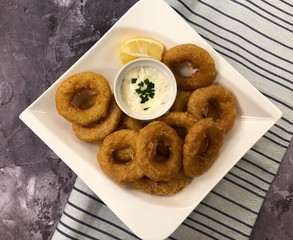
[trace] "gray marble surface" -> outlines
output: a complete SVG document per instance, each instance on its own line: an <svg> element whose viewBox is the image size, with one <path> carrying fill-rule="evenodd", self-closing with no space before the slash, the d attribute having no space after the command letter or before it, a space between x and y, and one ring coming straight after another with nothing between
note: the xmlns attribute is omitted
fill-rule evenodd
<svg viewBox="0 0 293 240"><path fill-rule="evenodd" d="M292 139L288 148L282 161L277 174L267 194L256 222L253 231L251 235L251 239L256 240L292 240L293 238L293 142Z"/></svg>
<svg viewBox="0 0 293 240"><path fill-rule="evenodd" d="M98 40L137 0L82 0L78 1L64 0L46 0L42 1L30 0L23 1L9 0L0 0L0 7L0 140L0 239L50 239L56 227L74 183L76 176L38 137L19 120L18 115L37 98ZM293 239L293 147L291 143L277 175L272 185L261 210L250 239Z"/></svg>

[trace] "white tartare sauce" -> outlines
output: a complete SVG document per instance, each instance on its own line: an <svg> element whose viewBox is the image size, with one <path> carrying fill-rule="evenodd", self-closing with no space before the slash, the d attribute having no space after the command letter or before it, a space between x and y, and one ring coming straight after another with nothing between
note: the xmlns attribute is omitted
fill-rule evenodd
<svg viewBox="0 0 293 240"><path fill-rule="evenodd" d="M123 101L126 106L134 112L145 115L154 113L161 109L167 102L170 92L170 87L167 80L166 76L155 68L147 67L137 68L132 70L127 73L122 81L121 88L121 96ZM153 97L148 97L148 100L141 104L142 99L145 94L141 93L141 91L145 92L153 92L153 94L149 94ZM153 87L153 88L147 87L145 80L147 79L155 85L148 85ZM137 92L137 88L138 89L142 90ZM144 82L143 87L141 82ZM149 90L143 91L147 89Z"/></svg>

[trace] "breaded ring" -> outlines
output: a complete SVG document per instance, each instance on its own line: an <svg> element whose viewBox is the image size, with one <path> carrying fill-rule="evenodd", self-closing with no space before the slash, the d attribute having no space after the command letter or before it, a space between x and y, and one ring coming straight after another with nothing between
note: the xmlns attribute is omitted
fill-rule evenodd
<svg viewBox="0 0 293 240"><path fill-rule="evenodd" d="M140 130L136 146L136 157L138 161L139 166L146 176L152 180L157 181L166 181L171 179L178 173L182 166L182 142L180 138L177 134L175 130L166 124L162 122L158 121L153 121L146 126ZM160 161L156 160L157 152L157 148L160 142L166 145L169 149L169 154L168 159L164 161Z"/></svg>
<svg viewBox="0 0 293 240"><path fill-rule="evenodd" d="M165 123L171 127L176 130L177 134L181 137L182 140L184 140L186 134L193 125L197 122L196 118L192 115L186 112L169 112L158 119L158 121L161 121Z"/></svg>
<svg viewBox="0 0 293 240"><path fill-rule="evenodd" d="M55 97L56 107L59 114L69 121L80 125L85 126L93 123L106 116L111 99L112 93L108 81L101 75L97 73L91 72L81 72L73 75L64 80L58 88ZM92 90L96 93L97 97L95 103L90 107L86 109L82 109L74 106L72 103L74 96L85 89Z"/></svg>
<svg viewBox="0 0 293 240"><path fill-rule="evenodd" d="M173 178L168 181L154 181L146 177L141 178L135 181L130 184L134 188L147 193L162 196L170 196L175 194L179 192L189 184L190 180L190 178L185 175L183 171L180 171L180 172L173 177Z"/></svg>
<svg viewBox="0 0 293 240"><path fill-rule="evenodd" d="M201 175L207 171L216 159L220 151L221 147L223 143L224 135L223 131L211 118L207 118L197 122L194 126L190 129L185 138L185 142L183 146L183 166L185 174L190 177L197 177Z"/></svg>
<svg viewBox="0 0 293 240"><path fill-rule="evenodd" d="M224 131L226 133L231 130L234 125L237 116L237 112L236 105L234 97L230 91L225 88L217 84L213 84L207 87L198 89L194 91L189 99L187 106L187 112L191 114L197 118L197 119L201 119L209 117L213 118L214 120Z"/></svg>
<svg viewBox="0 0 293 240"><path fill-rule="evenodd" d="M81 126L77 124L73 123L72 128L77 138L83 141L90 142L98 142L103 141L105 137L116 130L119 124L122 114L122 112L116 103L114 98L112 98L112 100L109 111L108 115L105 118L98 122L89 126Z"/></svg>
<svg viewBox="0 0 293 240"><path fill-rule="evenodd" d="M211 84L215 78L216 72L215 63L212 57L207 51L200 47L194 44L182 44L171 48L165 52L161 61L165 64L170 68L174 75L176 79L178 88L182 90L192 91L201 87L207 86ZM176 65L181 63L190 63L192 68L197 70L190 76L183 76L176 71Z"/></svg>
<svg viewBox="0 0 293 240"><path fill-rule="evenodd" d="M186 91L178 90L177 93L177 95L173 104L171 108L170 107L170 111L179 112L185 112L187 109L187 103L192 93L192 91Z"/></svg>
<svg viewBox="0 0 293 240"><path fill-rule="evenodd" d="M105 138L101 146L97 155L97 159L102 169L107 175L120 184L128 182L134 181L142 177L144 174L138 165L138 161L136 154L136 144L138 136L137 132L131 130L123 129L124 130L119 130L111 134ZM122 149L126 149L129 148L133 150L128 152L131 153L130 160L126 162L121 159L115 159L115 151Z"/></svg>

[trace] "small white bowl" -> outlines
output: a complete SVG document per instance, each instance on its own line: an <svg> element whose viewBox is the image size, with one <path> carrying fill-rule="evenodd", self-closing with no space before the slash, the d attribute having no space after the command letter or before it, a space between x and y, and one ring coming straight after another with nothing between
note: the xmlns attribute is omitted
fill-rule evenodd
<svg viewBox="0 0 293 240"><path fill-rule="evenodd" d="M166 65L159 61L154 59L148 58L139 58L141 59L134 60L128 63L121 68L116 77L114 83L114 96L117 103L120 108L124 113L133 118L140 120L152 120L158 118L164 114L170 109L174 102L177 94L177 87L176 80L172 72ZM121 95L121 90L122 82L128 72L134 69L138 69L139 68L153 68L162 73L166 77L169 87L169 93L168 98L166 102L162 107L155 112L147 114L145 113L139 113L134 111L128 107L125 103Z"/></svg>

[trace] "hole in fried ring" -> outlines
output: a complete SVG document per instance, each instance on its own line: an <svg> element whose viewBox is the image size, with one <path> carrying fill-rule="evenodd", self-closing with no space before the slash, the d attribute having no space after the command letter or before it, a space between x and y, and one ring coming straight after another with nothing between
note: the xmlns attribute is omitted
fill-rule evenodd
<svg viewBox="0 0 293 240"><path fill-rule="evenodd" d="M174 71L176 71L176 73L183 77L191 77L195 72L196 74L197 69L194 69L191 64L190 62L182 62L180 63L174 64Z"/></svg>
<svg viewBox="0 0 293 240"><path fill-rule="evenodd" d="M82 109L87 109L94 105L94 104L96 101L96 92L91 90L85 89L83 90L82 90L75 95L72 100L72 103L71 103L74 107Z"/></svg>
<svg viewBox="0 0 293 240"><path fill-rule="evenodd" d="M158 162L163 162L167 161L170 156L170 145L167 143L161 140L160 139L157 143L156 150L156 154L154 160Z"/></svg>
<svg viewBox="0 0 293 240"><path fill-rule="evenodd" d="M126 164L134 157L134 153L135 153L134 149L130 147L125 147L123 148L118 148L113 151L112 155L115 162L123 164L123 163Z"/></svg>

